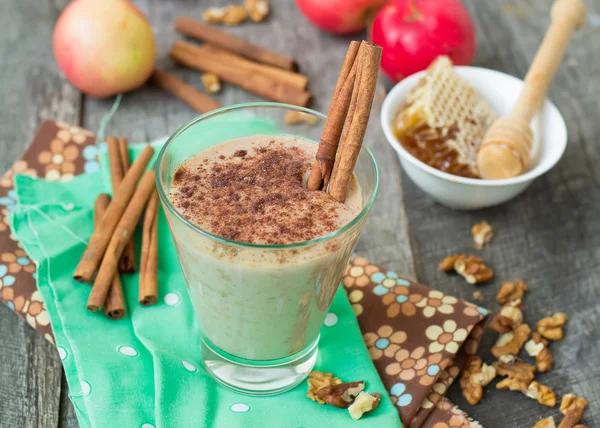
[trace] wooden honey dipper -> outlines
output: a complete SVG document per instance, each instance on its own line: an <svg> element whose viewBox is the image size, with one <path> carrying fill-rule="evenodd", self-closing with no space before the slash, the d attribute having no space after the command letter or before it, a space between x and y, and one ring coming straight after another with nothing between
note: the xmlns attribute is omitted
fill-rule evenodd
<svg viewBox="0 0 600 428"><path fill-rule="evenodd" d="M477 165L481 177L485 179L499 179L515 177L523 172L529 163L533 136L530 126L530 122L540 106L548 90L561 62L570 39L574 32L582 26L585 20L586 12L585 6L581 0L557 0L551 8L551 23L525 78L524 84L515 106L509 115L496 119L487 131L478 152Z"/></svg>

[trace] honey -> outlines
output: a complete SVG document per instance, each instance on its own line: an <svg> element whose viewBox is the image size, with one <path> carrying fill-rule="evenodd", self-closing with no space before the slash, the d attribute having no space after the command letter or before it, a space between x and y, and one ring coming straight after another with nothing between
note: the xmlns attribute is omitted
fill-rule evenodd
<svg viewBox="0 0 600 428"><path fill-rule="evenodd" d="M395 135L406 150L418 159L430 166L447 173L470 178L480 178L476 163L477 153L487 129L496 117L495 113L483 98L462 78L456 73L449 58L442 56L435 60L429 67L415 88L410 91L392 126Z"/></svg>
<svg viewBox="0 0 600 428"><path fill-rule="evenodd" d="M426 126L421 126L408 131L401 135L394 130L396 136L407 151L416 158L430 166L444 172L459 176L471 178L480 178L479 175L475 174L469 166L458 161L459 153L447 144L447 139L455 137L456 129L452 128L448 130L448 138L441 137L434 131Z"/></svg>

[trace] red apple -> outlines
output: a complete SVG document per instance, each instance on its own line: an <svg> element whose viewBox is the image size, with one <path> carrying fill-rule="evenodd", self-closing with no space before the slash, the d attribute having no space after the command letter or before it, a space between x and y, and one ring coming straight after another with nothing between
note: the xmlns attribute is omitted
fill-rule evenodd
<svg viewBox="0 0 600 428"><path fill-rule="evenodd" d="M103 98L122 92L131 90L141 85L149 78L155 64L155 42L150 24L139 10L127 0L74 0L65 9L60 16L54 29L53 42L54 55L60 68L71 83L83 92L90 95Z"/></svg>
<svg viewBox="0 0 600 428"><path fill-rule="evenodd" d="M470 14L460 0L393 0L381 9L375 17L371 29L371 41L383 47L383 54L381 62L382 69L389 78L396 82L414 73L426 69L435 58L441 55L448 55L455 65L469 65L474 57L476 47L475 30Z"/></svg>
<svg viewBox="0 0 600 428"><path fill-rule="evenodd" d="M367 22L374 13L385 4L387 0L296 0L296 4L304 15L308 19L315 25L325 31L335 34L343 35L353 33L362 30L367 27Z"/></svg>

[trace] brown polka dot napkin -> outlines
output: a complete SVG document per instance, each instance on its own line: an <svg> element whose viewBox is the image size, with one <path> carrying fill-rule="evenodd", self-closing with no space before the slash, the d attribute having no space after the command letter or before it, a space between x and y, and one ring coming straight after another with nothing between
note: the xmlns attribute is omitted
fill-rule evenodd
<svg viewBox="0 0 600 428"><path fill-rule="evenodd" d="M467 356L475 353L487 311L409 280L357 256L349 265L343 281L374 363L395 404L405 427L424 427L443 428L456 427L473 428L481 426L443 397L447 389L463 368ZM21 173L53 180L66 181L81 173L98 171L97 150L93 133L64 123L48 120L43 123L28 150L0 180L0 300L53 343L53 338L48 315L40 294L36 289L35 266L11 235L8 225L8 215L16 203L13 188L13 175Z"/></svg>
<svg viewBox="0 0 600 428"><path fill-rule="evenodd" d="M8 215L17 203L13 187L13 175L24 174L56 181L67 181L86 171L99 171L96 157L97 151L94 134L89 131L57 121L47 120L40 127L32 143L21 158L0 178L0 300L10 308L20 317L46 337L50 342L54 342L49 317L40 293L36 287L35 273L36 269L33 263L26 255L21 246L11 234L8 224Z"/></svg>
<svg viewBox="0 0 600 428"><path fill-rule="evenodd" d="M356 315L371 357L393 401L398 408L404 427L430 426L437 428L460 426L478 426L447 400L442 400L448 388L464 367L468 356L475 354L487 314L486 310L411 281L379 266L358 255L350 262L343 279L343 284L347 291L349 300ZM464 425L456 425L462 416ZM451 419L455 425L449 425Z"/></svg>

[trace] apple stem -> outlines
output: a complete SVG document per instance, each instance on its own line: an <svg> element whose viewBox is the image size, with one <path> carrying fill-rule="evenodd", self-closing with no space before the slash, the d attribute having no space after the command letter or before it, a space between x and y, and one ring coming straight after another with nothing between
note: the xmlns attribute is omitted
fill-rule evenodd
<svg viewBox="0 0 600 428"><path fill-rule="evenodd" d="M419 11L417 7L416 8L415 0L409 0L410 15L404 19L406 20L404 21L409 22L420 21L423 17L422 13Z"/></svg>

